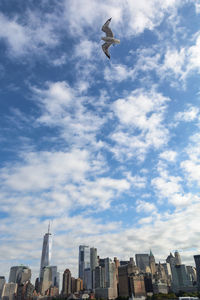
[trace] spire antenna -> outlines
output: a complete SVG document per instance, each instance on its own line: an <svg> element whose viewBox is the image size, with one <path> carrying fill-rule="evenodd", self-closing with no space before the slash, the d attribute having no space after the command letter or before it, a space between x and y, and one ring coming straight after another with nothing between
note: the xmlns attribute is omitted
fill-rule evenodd
<svg viewBox="0 0 200 300"><path fill-rule="evenodd" d="M50 222L49 220L48 229L48 235L50 232Z"/></svg>

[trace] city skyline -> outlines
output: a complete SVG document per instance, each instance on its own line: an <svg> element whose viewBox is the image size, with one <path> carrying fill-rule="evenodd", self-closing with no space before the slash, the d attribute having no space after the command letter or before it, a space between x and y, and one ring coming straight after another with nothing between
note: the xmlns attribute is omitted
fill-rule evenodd
<svg viewBox="0 0 200 300"><path fill-rule="evenodd" d="M200 200L200 85L200 0L101 0L52 0L48 1L2 0L0 4L0 158L0 270L7 278L10 266L23 264L30 266L34 277L38 277L43 239L50 220L53 224L51 230L53 239L52 264L63 273L65 266L77 277L78 245L88 245L97 248L100 256L116 257L125 260L137 253L148 253L151 249L157 260L167 257L170 251L178 250L186 265L194 265L193 256L200 253L200 233L199 222ZM111 60L102 52L102 25L112 16L112 30L121 43L109 49Z"/></svg>
<svg viewBox="0 0 200 300"><path fill-rule="evenodd" d="M97 252L97 248L86 245L79 245L78 250L79 248L77 259L77 265L71 274L77 278L84 279L84 270L90 268L88 269L94 270L97 263L95 261L94 254L97 258L97 254L98 252L98 257L104 257L104 259L108 258L112 259L116 258L120 261L126 261L133 257L137 266L140 267L141 271L145 270L144 264L140 266L140 259L136 257L144 257L144 262L148 260L150 266L150 262L149 260L152 255L154 257L153 261L157 263L165 263L172 252L174 252L176 263L181 264L181 263L187 265L195 266L195 257L199 257L200 254L196 253L192 258L190 264L185 262L184 259L180 258L180 251L176 250L170 250L165 257L160 258L155 260L155 256L153 253L151 247L148 252L142 250L136 253L132 253L132 255L124 257L117 257L114 253L113 257L106 255L100 255L99 251ZM52 248L51 250L53 240L52 238L52 234L50 231L50 222L48 225L48 232L45 233L43 237L42 247L41 254L41 258L39 259L40 263L39 271L32 272L31 281L33 284L37 278L41 280L42 269L46 267L56 268L56 272L58 271L61 281L61 276L65 269L70 266L62 264L62 268L57 270L57 266L53 266L54 264L51 258L51 254ZM0 275L5 277L10 283L10 270L15 265L12 265L9 270L5 273ZM23 267L32 269L30 265L20 264L16 264L16 266L23 268ZM51 236L51 245L49 248L49 236ZM92 260L92 265L90 264Z"/></svg>
<svg viewBox="0 0 200 300"><path fill-rule="evenodd" d="M9 280L6 284L4 276L0 276L0 294L6 295L11 292L17 294L17 299L21 299L22 292L28 295L40 295L44 296L50 293L53 296L59 296L59 289L62 295L68 296L72 293L87 293L95 294L96 298L114 299L120 296L124 297L129 296L133 293L137 297L151 296L156 293L161 293L165 294L182 292L195 293L200 290L199 283L200 255L195 255L194 258L196 268L190 266L186 266L182 260L180 253L176 250L173 255L171 252L165 260L165 263L157 262L151 249L149 254L135 254L135 261L132 256L127 260L119 260L116 256L112 259L108 257L105 258L99 257L97 248L84 245L79 245L79 255L77 264L79 271L79 278L73 278L71 271L67 268L61 275L63 278L61 287L57 266L52 266L50 260L48 261L49 265L44 264L44 249L47 255L46 247L48 243L48 238L51 234L48 226L48 231L44 236L42 248L41 265L43 264L42 271L34 284L31 284L31 269L26 266L12 266L10 269Z"/></svg>

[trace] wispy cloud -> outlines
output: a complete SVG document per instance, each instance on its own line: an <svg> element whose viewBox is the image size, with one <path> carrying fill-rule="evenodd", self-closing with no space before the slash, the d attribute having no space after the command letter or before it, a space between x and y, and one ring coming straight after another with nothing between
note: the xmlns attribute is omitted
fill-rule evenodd
<svg viewBox="0 0 200 300"><path fill-rule="evenodd" d="M181 166L184 171L189 183L194 183L198 184L198 187L200 185L200 181L199 177L200 173L200 165L199 161L200 157L200 136L198 132L191 137L191 144L186 148L186 152L188 156L186 160L184 160L181 162Z"/></svg>
<svg viewBox="0 0 200 300"><path fill-rule="evenodd" d="M166 160L170 162L172 162L176 161L177 153L175 151L169 150L165 150L167 151L162 152L160 155L161 158Z"/></svg>
<svg viewBox="0 0 200 300"><path fill-rule="evenodd" d="M98 142L96 139L96 133L100 130L101 126L105 123L106 119L96 114L95 115L87 109L87 105L90 98L82 96L78 93L82 93L83 89L81 88L76 90L69 86L68 82L56 82L54 83L47 83L45 88L41 89L34 87L33 88L37 102L41 107L41 116L37 119L38 123L46 125L50 127L56 127L60 128L61 132L62 138L70 142L71 146L78 145L86 145L90 144L94 147L101 147L102 145L101 141Z"/></svg>
<svg viewBox="0 0 200 300"><path fill-rule="evenodd" d="M175 116L175 120L179 121L179 122L183 121L181 122L191 122L195 120L199 119L199 108L194 106L190 106L183 112L178 112Z"/></svg>
<svg viewBox="0 0 200 300"><path fill-rule="evenodd" d="M113 111L119 121L119 124L115 131L111 135L111 139L115 142L115 146L112 151L114 152L117 158L121 159L125 155L126 158L136 157L143 160L150 147L158 149L168 142L168 128L163 124L164 117L164 113L166 109L166 104L170 99L167 98L153 90L148 92L144 90L134 90L130 95L125 98L116 100L113 104Z"/></svg>

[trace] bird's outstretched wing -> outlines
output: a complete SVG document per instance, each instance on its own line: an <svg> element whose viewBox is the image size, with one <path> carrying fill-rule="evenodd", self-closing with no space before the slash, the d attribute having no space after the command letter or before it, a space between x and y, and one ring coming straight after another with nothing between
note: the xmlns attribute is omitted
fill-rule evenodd
<svg viewBox="0 0 200 300"><path fill-rule="evenodd" d="M108 19L104 25L102 27L102 31L105 32L107 37L114 37L112 30L109 28L109 24L110 24L112 18L111 18L109 19Z"/></svg>
<svg viewBox="0 0 200 300"><path fill-rule="evenodd" d="M112 43L107 43L107 42L103 44L102 47L103 50L107 57L110 59L110 55L108 51L108 49L111 44Z"/></svg>

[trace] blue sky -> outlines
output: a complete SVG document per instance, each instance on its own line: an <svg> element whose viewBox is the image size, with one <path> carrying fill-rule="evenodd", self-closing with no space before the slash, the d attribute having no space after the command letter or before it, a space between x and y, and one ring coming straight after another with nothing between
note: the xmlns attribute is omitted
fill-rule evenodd
<svg viewBox="0 0 200 300"><path fill-rule="evenodd" d="M28 264L33 271L33 278L39 273L39 268L43 235L47 229L49 220L52 221L53 242L52 263L58 265L60 273L67 267L77 276L78 246L84 244L97 247L101 257L114 256L125 259L137 253L148 252L151 247L157 261L165 259L171 250L179 250L184 263L193 264L193 255L199 253L200 169L200 90L199 86L200 72L200 1L157 0L123 1L72 0L50 1L4 1L0 3L0 91L1 107L0 160L1 202L0 223L1 241L0 254L2 275L8 275L10 266L21 263ZM121 40L121 44L110 48L111 60L107 58L101 50L102 24L112 16L111 27L116 37Z"/></svg>

